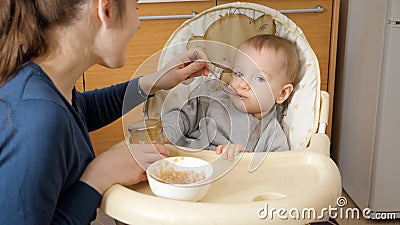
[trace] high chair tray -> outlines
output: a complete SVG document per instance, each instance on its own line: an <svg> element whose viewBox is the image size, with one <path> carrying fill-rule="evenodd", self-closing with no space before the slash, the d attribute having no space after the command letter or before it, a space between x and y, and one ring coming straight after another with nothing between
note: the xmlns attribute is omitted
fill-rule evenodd
<svg viewBox="0 0 400 225"><path fill-rule="evenodd" d="M268 224L305 224L323 216L320 213L322 208L335 207L337 198L341 195L340 175L336 165L327 155L305 149L294 151L269 153L265 160L258 169L253 172L248 172L249 164L254 153L245 153L238 163L225 175L212 183L208 193L200 202L188 202L161 198L153 195L146 181L128 188L120 185L114 185L104 195L101 207L108 215L122 222L130 224L265 224L268 220ZM211 161L218 157L214 151L206 151L194 152L182 151L173 146L167 145L173 155L189 155ZM313 208L315 215L305 216L301 216L303 208ZM285 209L286 213L279 216L278 209ZM295 218L290 218L296 216L297 211L301 214ZM274 208L274 212L268 213Z"/></svg>

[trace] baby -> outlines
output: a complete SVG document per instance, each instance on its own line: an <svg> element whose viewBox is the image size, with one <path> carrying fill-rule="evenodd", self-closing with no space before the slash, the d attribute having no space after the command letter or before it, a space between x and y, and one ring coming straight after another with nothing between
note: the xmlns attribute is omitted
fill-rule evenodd
<svg viewBox="0 0 400 225"><path fill-rule="evenodd" d="M222 91L212 92L206 101L197 98L180 108L173 108L162 116L164 132L170 143L177 145L200 149L207 149L216 150L217 154L222 154L223 159L233 160L235 156L244 151L256 152L277 151L289 150L287 139L277 119L276 105L285 102L293 91L293 87L298 81L300 66L299 58L295 45L288 40L274 35L259 35L251 38L240 45L239 50L235 57L233 68L234 73L228 86L238 95L231 95ZM205 108L203 102L208 102Z"/></svg>

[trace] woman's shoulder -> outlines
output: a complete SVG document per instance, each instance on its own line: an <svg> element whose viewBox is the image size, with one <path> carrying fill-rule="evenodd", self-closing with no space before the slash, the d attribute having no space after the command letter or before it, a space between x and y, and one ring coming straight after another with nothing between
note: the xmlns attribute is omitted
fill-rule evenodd
<svg viewBox="0 0 400 225"><path fill-rule="evenodd" d="M70 140L71 134L71 121L67 112L61 107L53 103L41 100L30 100L28 101L21 101L12 108L8 105L5 108L5 116L0 118L0 122L2 129L0 133L0 143L7 138L10 145L7 147L26 149L20 146L20 143L26 143L29 147L36 150L39 155L39 151L45 152L50 151L53 147L56 148L62 141L59 140Z"/></svg>
<svg viewBox="0 0 400 225"><path fill-rule="evenodd" d="M14 108L10 109L11 118L10 122L16 125L16 127L22 127L25 129L29 129L33 133L36 131L41 132L39 133L57 132L57 130L63 130L68 129L69 131L71 125L70 122L71 119L67 110L59 105L49 101L38 99L32 99L19 102Z"/></svg>
<svg viewBox="0 0 400 225"><path fill-rule="evenodd" d="M41 70L39 66L33 63L29 63L22 67L13 78L0 88L0 111L9 117L10 122L20 127L26 127L30 126L32 129L36 127L42 127L48 125L64 126L61 121L68 119L68 107L61 96L62 96L46 74ZM57 121L59 123L52 123Z"/></svg>
<svg viewBox="0 0 400 225"><path fill-rule="evenodd" d="M12 108L22 105L33 107L41 112L57 106L66 109L65 101L61 94L55 86L50 79L45 73L37 64L33 63L28 63L18 71L14 78L9 81L4 85L0 88L0 92L1 100L7 104ZM36 102L33 104L29 104L30 101Z"/></svg>
<svg viewBox="0 0 400 225"><path fill-rule="evenodd" d="M23 74L29 73L31 75L27 76L25 84L23 88L23 100L31 99L35 99L39 100L39 99L47 101L56 102L60 102L62 99L62 95L48 76L37 64L31 63L22 69L21 72Z"/></svg>

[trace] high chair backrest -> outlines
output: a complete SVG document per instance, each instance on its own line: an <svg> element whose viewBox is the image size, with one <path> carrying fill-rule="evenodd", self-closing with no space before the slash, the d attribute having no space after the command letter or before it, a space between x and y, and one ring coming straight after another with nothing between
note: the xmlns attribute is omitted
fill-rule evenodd
<svg viewBox="0 0 400 225"><path fill-rule="evenodd" d="M214 47L214 42L221 42L236 48L245 40L258 34L274 34L285 38L295 43L298 51L301 63L300 75L301 80L295 87L284 113L281 124L287 137L290 149L297 149L306 147L312 134L316 132L318 125L320 102L320 72L317 58L301 29L291 20L276 10L258 4L237 2L214 7L203 12L182 24L171 36L165 45L160 57L158 67L161 68L177 54L191 48L201 47L212 62L218 62L222 64L233 61L234 53L226 48L219 49ZM180 105L187 100L187 96L193 88L197 86L199 82L194 82L189 85L181 84L169 91L161 91L147 101L146 108L148 118L160 118L160 114L174 106ZM200 40L207 40L212 42L204 42Z"/></svg>

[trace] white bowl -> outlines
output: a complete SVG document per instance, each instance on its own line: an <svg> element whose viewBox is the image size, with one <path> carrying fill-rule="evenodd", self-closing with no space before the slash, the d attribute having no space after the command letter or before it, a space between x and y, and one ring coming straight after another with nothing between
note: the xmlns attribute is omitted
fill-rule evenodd
<svg viewBox="0 0 400 225"><path fill-rule="evenodd" d="M155 162L149 166L146 172L149 184L152 191L154 195L161 197L173 199L177 200L192 201L198 201L202 199L206 194L210 186L210 179L213 172L213 168L208 162L201 159L192 157L179 156L177 157L171 157L162 159ZM171 167L177 171L193 171L197 173L204 171L205 178L196 182L188 184L179 184L167 183L162 181L158 179L161 172Z"/></svg>

